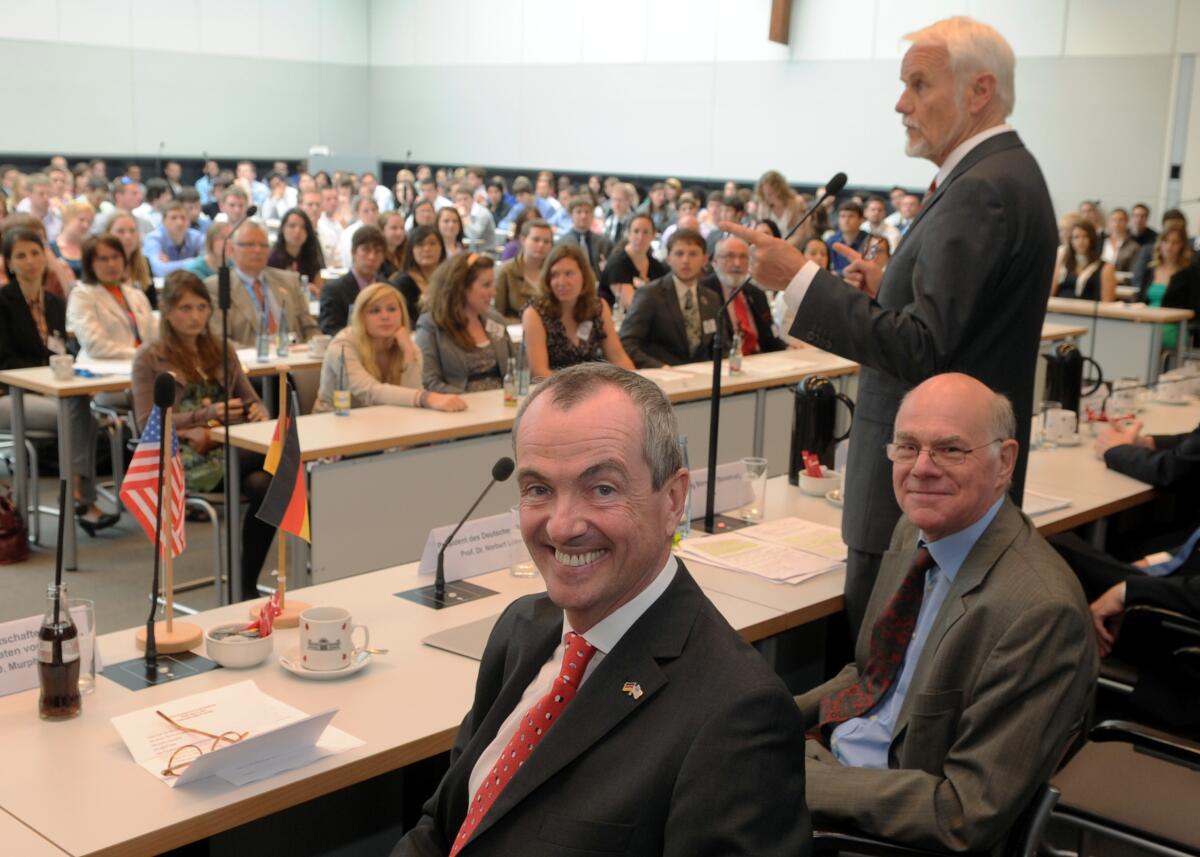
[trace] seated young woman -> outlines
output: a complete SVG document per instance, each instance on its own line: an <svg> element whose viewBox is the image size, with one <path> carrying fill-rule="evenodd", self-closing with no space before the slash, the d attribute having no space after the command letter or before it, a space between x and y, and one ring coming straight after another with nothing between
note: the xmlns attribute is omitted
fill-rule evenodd
<svg viewBox="0 0 1200 857"><path fill-rule="evenodd" d="M122 242L127 258L127 267L125 279L143 292L153 308L157 308L158 297L149 265L142 252L141 237L137 221L130 213L118 211L107 223L105 232L115 236Z"/></svg>
<svg viewBox="0 0 1200 857"><path fill-rule="evenodd" d="M422 364L421 355L411 340L405 302L395 288L387 283L375 283L360 292L351 310L350 323L334 337L324 357L314 413L334 410L333 395L343 381L351 396L351 406L394 405L429 408L444 411L460 411L466 409L466 402L456 395L421 389Z"/></svg>
<svg viewBox="0 0 1200 857"><path fill-rule="evenodd" d="M277 237L267 261L267 266L295 272L308 278L309 292L313 295L319 295L323 284L321 271L324 266L324 259L315 228L308 216L301 208L295 207L288 211L282 219Z"/></svg>
<svg viewBox="0 0 1200 857"><path fill-rule="evenodd" d="M83 244L81 264L82 278L71 291L67 303L67 323L77 339L83 356L104 360L132 360L139 345L157 337L158 322L144 292L124 280L128 260L122 243L115 235L105 234L90 238Z"/></svg>
<svg viewBox="0 0 1200 857"><path fill-rule="evenodd" d="M445 246L435 227L421 225L411 231L404 246L400 271L390 278L389 282L401 292L406 303L407 317L413 324L421 313L424 299L433 273L440 263L447 258Z"/></svg>
<svg viewBox="0 0 1200 857"><path fill-rule="evenodd" d="M540 293L523 312L522 319L525 347L532 377L536 380L547 377L554 371L584 362L605 361L630 370L636 368L621 344L608 304L598 297L594 272L577 244L560 244L550 252L543 267Z"/></svg>
<svg viewBox="0 0 1200 857"><path fill-rule="evenodd" d="M514 353L504 320L491 306L495 292L493 259L472 253L460 253L442 263L433 274L427 298L429 308L417 321L415 338L423 356L423 384L430 391L459 393L501 389L509 360Z"/></svg>
<svg viewBox="0 0 1200 857"><path fill-rule="evenodd" d="M599 290L600 296L610 305L619 300L623 309L628 309L637 288L669 273L669 268L650 253L651 244L655 236L654 221L648 213L638 213L631 218L627 226L626 240L622 247L614 252L601 275Z"/></svg>
<svg viewBox="0 0 1200 857"><path fill-rule="evenodd" d="M8 284L0 289L0 370L48 366L51 356L67 354L66 311L64 299L46 289L49 255L40 232L22 227L5 229L2 246ZM97 505L95 452L98 429L86 395L65 398L69 417L74 484L75 513L81 527L90 535L116 523L118 516L101 512ZM25 430L58 432L58 399L27 392L23 397ZM0 429L11 429L11 395L0 396Z"/></svg>
<svg viewBox="0 0 1200 857"><path fill-rule="evenodd" d="M176 396L172 417L179 439L187 491L201 493L219 491L223 483L224 459L222 443L210 433L210 426L267 420L267 414L231 347L227 353L230 393L228 415L223 401L225 368L220 342L208 329L213 309L210 296L201 279L187 271L179 270L167 275L163 291L159 338L141 345L133 359L132 386L135 419L140 432L152 411L155 379L164 371L175 377ZM233 465L239 469L242 490L249 501L249 509L242 517L242 542L241 563L243 600L257 597L256 583L276 530L256 515L272 478L263 469L263 456L235 448Z"/></svg>

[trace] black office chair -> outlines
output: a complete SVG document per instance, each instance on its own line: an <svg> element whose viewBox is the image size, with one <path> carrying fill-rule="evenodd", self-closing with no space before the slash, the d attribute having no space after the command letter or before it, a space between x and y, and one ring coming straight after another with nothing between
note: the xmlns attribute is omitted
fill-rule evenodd
<svg viewBox="0 0 1200 857"><path fill-rule="evenodd" d="M1105 721L1092 730L1089 742L1051 781L1061 792L1061 799L1051 815L1056 827L1077 834L1076 850L1044 849L1053 857L1072 857L1093 851L1089 838L1098 836L1165 857L1200 854L1200 825L1197 821L1197 797L1200 793L1200 743L1141 725L1123 721ZM1188 654L1194 666L1200 667L1200 647Z"/></svg>
<svg viewBox="0 0 1200 857"><path fill-rule="evenodd" d="M1006 857L1035 857L1038 853L1044 829L1059 798L1059 789L1049 783L1042 783L1009 832L1002 854ZM814 834L814 854L823 855L842 853L864 855L871 857L948 857L950 852L923 849L884 839L871 837L858 833L816 830ZM987 857L993 852L955 852L956 857Z"/></svg>

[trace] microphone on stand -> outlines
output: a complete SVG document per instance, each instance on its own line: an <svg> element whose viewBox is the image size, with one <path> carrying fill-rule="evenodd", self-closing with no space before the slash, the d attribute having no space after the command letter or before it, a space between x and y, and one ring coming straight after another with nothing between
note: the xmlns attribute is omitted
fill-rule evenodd
<svg viewBox="0 0 1200 857"><path fill-rule="evenodd" d="M157 610L157 600L160 583L160 570L162 555L162 522L164 475L168 453L167 440L170 435L170 426L166 425L166 412L175 404L175 379L170 373L164 372L157 375L154 382L153 395L154 405L160 409L161 431L157 481L155 547L151 593L151 608L146 627L145 664L148 673L156 672L158 655L155 631L155 617Z"/></svg>
<svg viewBox="0 0 1200 857"><path fill-rule="evenodd" d="M491 590L472 584L459 581L448 595L446 588L444 566L444 554L454 538L496 482L504 482L511 476L515 468L514 460L506 456L498 459L492 467L490 481L454 529L444 541L437 552L435 581L433 584L398 594L413 601L438 609L466 602L495 593Z"/></svg>
<svg viewBox="0 0 1200 857"><path fill-rule="evenodd" d="M258 210L257 206L249 205L242 219L237 222L226 237L222 250L221 264L218 270L218 306L222 314L223 396L225 427L222 440L224 459L224 500L227 513L235 499L231 497L231 455L228 420L230 391L228 313L231 307L231 275L227 260L229 247L236 233ZM225 553L226 557L226 603L234 603L234 576L232 568L232 528L226 527Z"/></svg>
<svg viewBox="0 0 1200 857"><path fill-rule="evenodd" d="M715 497L721 375L721 363L723 358L721 336L728 307L751 281L753 276L747 276L745 280L733 290L723 303L718 313L713 342L713 379L710 397L710 429L707 461L708 475L704 521L704 530L710 534L715 532ZM839 194L848 182L845 172L838 172L825 184L825 192L821 195L783 239L787 242L813 214L826 198Z"/></svg>

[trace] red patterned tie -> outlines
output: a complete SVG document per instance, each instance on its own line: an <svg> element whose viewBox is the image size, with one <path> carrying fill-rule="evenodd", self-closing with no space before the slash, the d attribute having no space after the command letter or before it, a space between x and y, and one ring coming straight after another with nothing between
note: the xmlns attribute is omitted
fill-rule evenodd
<svg viewBox="0 0 1200 857"><path fill-rule="evenodd" d="M833 726L868 713L879 702L897 676L915 628L925 589L925 574L935 564L927 548L921 547L917 552L909 571L872 629L869 657L859 681L821 700L819 708L818 737L825 742Z"/></svg>
<svg viewBox="0 0 1200 857"><path fill-rule="evenodd" d="M275 319L266 300L262 286L258 280L253 280L253 287L260 307L262 307L267 319L268 325L268 334L274 335L277 329Z"/></svg>
<svg viewBox="0 0 1200 857"><path fill-rule="evenodd" d="M738 295L734 302L734 307L739 327L743 335L742 351L743 355L752 355L758 352L758 342L757 331L751 319L746 296L743 292Z"/></svg>
<svg viewBox="0 0 1200 857"><path fill-rule="evenodd" d="M931 182L926 192L921 201L921 208L923 208L936 191L938 185L937 185L936 177Z"/></svg>
<svg viewBox="0 0 1200 857"><path fill-rule="evenodd" d="M559 673L548 692L529 710L519 723L517 730L502 752L496 764L482 782L472 800L449 855L455 857L468 841L487 812L562 713L568 703L574 698L587 666L597 650L582 637L573 631L566 634L563 661Z"/></svg>

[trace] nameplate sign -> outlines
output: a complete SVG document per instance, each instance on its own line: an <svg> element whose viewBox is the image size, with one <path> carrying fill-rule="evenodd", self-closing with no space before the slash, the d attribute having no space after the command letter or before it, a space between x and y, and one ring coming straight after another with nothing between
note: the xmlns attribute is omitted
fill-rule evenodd
<svg viewBox="0 0 1200 857"><path fill-rule="evenodd" d="M512 517L508 511L497 515L467 521L445 551L444 570L446 581L457 581L509 566L509 542ZM436 573L437 553L454 528L453 524L431 530L424 548L418 569L419 574L432 575Z"/></svg>
<svg viewBox="0 0 1200 857"><path fill-rule="evenodd" d="M717 465L717 481L714 499L714 514L720 514L746 506L753 501L753 491L749 482L743 478L744 468L740 461ZM692 508L691 513L693 518L703 517L705 508L708 477L706 468L691 469Z"/></svg>
<svg viewBox="0 0 1200 857"><path fill-rule="evenodd" d="M43 616L41 614L0 624L0 697L25 691L40 686L37 667L38 639ZM89 663L94 638L91 634L81 635L80 644L81 664ZM72 614L78 628L84 621L82 610Z"/></svg>

